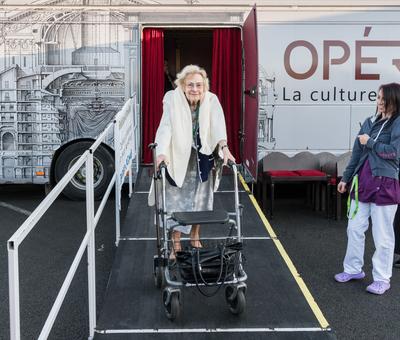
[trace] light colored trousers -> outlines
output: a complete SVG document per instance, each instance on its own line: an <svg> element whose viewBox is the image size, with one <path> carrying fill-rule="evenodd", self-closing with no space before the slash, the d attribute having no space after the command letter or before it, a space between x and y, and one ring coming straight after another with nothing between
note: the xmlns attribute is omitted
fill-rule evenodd
<svg viewBox="0 0 400 340"><path fill-rule="evenodd" d="M361 273L364 262L365 234L369 225L369 217L371 217L372 223L372 233L375 246L375 251L372 259L373 269L372 273L374 281L383 281L389 283L392 275L392 270L394 250L394 236L393 221L397 208L397 204L393 205L379 206L373 203L367 203L359 202L358 213L351 219L349 219L347 231L348 241L346 253L343 264L345 272L351 274ZM355 208L355 201L352 200L350 209L351 215Z"/></svg>

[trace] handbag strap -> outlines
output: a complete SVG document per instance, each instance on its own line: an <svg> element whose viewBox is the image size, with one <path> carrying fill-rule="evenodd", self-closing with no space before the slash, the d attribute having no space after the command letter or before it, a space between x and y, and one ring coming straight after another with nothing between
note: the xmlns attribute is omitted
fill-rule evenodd
<svg viewBox="0 0 400 340"><path fill-rule="evenodd" d="M224 245L221 249L220 256L220 271L218 277L215 282L211 282L211 283L206 281L203 276L200 262L200 252L198 248L197 249L197 266L199 273L200 278L203 283L207 286L212 286L218 283L221 279L223 271L224 261L224 257L225 247Z"/></svg>
<svg viewBox="0 0 400 340"><path fill-rule="evenodd" d="M197 277L195 261L195 257L193 255L192 258L192 268L193 274L198 291L204 296L209 297L216 295L223 285L226 279L228 272L228 265L226 265L225 271L225 275L222 282L218 285L218 283L222 276L223 268L224 261L225 261L224 257L224 253L225 245L221 250L221 266L220 271L219 278L215 283L211 284L205 281L201 274L200 261L199 248L196 249L197 257L197 268L198 268L201 279L206 286L211 286L216 285L216 289L210 293L203 290L199 284L199 281Z"/></svg>

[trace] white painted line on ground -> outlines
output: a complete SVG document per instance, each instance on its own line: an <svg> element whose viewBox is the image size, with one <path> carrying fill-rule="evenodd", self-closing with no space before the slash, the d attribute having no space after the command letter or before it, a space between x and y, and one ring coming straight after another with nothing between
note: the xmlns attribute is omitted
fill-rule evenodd
<svg viewBox="0 0 400 340"><path fill-rule="evenodd" d="M221 193L233 193L236 191L232 190L219 190L215 192L214 193L214 194ZM238 190L239 193L244 193L247 191L243 190Z"/></svg>
<svg viewBox="0 0 400 340"><path fill-rule="evenodd" d="M2 207L18 212L27 216L30 216L31 214L31 212L21 208L15 206L7 203L3 202L0 201L0 207Z"/></svg>
<svg viewBox="0 0 400 340"><path fill-rule="evenodd" d="M157 239L153 237L144 237L140 238L128 237L120 237L119 240L122 241L153 241Z"/></svg>
<svg viewBox="0 0 400 340"><path fill-rule="evenodd" d="M131 237L122 237L118 240L123 241L153 241L157 239L154 237L137 237L139 238ZM242 237L242 239L247 240L271 240L271 237L264 236L262 237ZM204 240L223 239L227 239L227 237L214 237L206 238L205 236ZM182 241L186 241L190 240L190 238L181 238Z"/></svg>
<svg viewBox="0 0 400 340"><path fill-rule="evenodd" d="M214 192L214 194L223 193L234 193L234 190L221 190ZM136 191L133 193L138 194L147 194L150 192L148 191ZM246 193L246 191L244 190L240 190L237 192L242 193Z"/></svg>
<svg viewBox="0 0 400 340"><path fill-rule="evenodd" d="M322 332L331 331L330 328L307 327L301 328L302 327L298 328L214 328L205 328L171 329L116 329L100 330L96 330L97 333L106 334L126 334L139 333L143 334L148 333L237 333L256 332L260 333L265 332L271 333L276 332Z"/></svg>

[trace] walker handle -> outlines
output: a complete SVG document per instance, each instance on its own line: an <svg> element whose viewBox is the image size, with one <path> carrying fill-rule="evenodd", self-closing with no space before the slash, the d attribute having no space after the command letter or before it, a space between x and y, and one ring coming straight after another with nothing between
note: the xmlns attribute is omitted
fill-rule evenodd
<svg viewBox="0 0 400 340"><path fill-rule="evenodd" d="M156 158L156 151L157 143L151 143L147 146L152 150L153 166L153 179L156 180L157 180L157 175Z"/></svg>
<svg viewBox="0 0 400 340"><path fill-rule="evenodd" d="M163 168L166 172L167 167L167 163L166 165L165 161L162 161L159 165L158 169L157 170L157 179L161 179L162 177L162 170Z"/></svg>
<svg viewBox="0 0 400 340"><path fill-rule="evenodd" d="M237 167L237 164L231 160L229 159L228 158L227 165L233 169L235 167Z"/></svg>

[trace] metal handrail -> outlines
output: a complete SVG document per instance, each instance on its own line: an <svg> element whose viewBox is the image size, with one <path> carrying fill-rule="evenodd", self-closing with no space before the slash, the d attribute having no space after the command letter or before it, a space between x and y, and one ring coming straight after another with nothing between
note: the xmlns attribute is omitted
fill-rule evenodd
<svg viewBox="0 0 400 340"><path fill-rule="evenodd" d="M82 241L49 314L42 329L38 339L47 339L81 260L87 247L88 263L89 324L89 339L93 339L96 322L96 292L95 269L95 235L94 231L110 194L114 185L117 181L117 175L115 171L96 213L94 211L93 155L95 151L105 140L108 134L112 131L116 134L117 118L107 126L107 127L96 140L90 148L83 153L83 154L60 181L13 235L8 241L9 289L10 324L10 336L11 340L20 340L20 307L19 284L19 273L18 250L19 246L71 180L77 171L85 164L86 168L86 201L87 231ZM116 200L116 221L117 237L119 234L119 211L117 199ZM130 99L130 103L126 103L121 111L128 110L135 105L133 99ZM130 194L132 191L131 171L129 171L130 179ZM129 163L130 169L132 166L132 158ZM134 156L136 156L135 150L132 150ZM135 138L134 133L131 138ZM119 192L118 187L115 192Z"/></svg>
<svg viewBox="0 0 400 340"><path fill-rule="evenodd" d="M78 160L71 168L68 172L62 179L53 189L32 213L25 221L21 226L12 236L8 241L8 245L13 249L18 247L32 229L44 214L47 210L50 205L52 204L72 178L85 162L89 151L87 150Z"/></svg>

